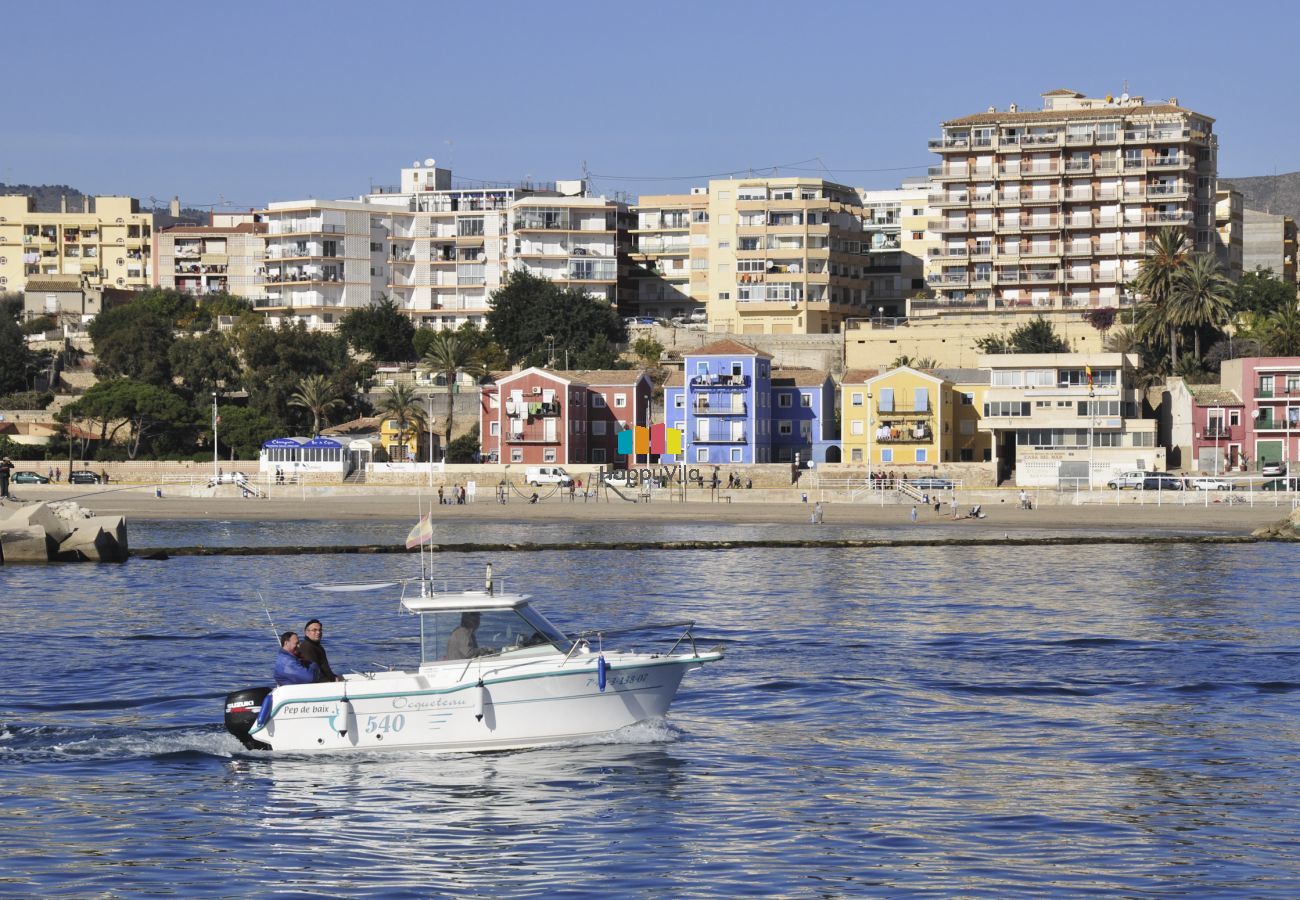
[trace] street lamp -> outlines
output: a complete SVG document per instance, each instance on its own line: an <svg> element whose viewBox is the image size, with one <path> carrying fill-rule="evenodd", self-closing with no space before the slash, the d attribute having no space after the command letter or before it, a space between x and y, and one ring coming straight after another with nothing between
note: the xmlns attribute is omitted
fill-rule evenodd
<svg viewBox="0 0 1300 900"><path fill-rule="evenodd" d="M866 394L867 407L866 412L867 459L868 479L868 484L870 488L874 488L874 483L872 480L872 439L871 410L872 394L869 390Z"/></svg>
<svg viewBox="0 0 1300 900"><path fill-rule="evenodd" d="M218 437L219 419L217 403L217 394L215 391L211 393L212 399L213 444L213 479L215 484L218 476Z"/></svg>
<svg viewBox="0 0 1300 900"><path fill-rule="evenodd" d="M1095 409L1095 391L1089 390L1089 449L1088 472L1089 491L1093 491L1094 434L1096 414Z"/></svg>

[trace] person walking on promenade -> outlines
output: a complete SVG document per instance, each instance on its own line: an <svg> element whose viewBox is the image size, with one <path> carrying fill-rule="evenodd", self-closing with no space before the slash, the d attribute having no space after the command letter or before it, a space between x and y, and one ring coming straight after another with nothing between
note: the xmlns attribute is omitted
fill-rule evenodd
<svg viewBox="0 0 1300 900"><path fill-rule="evenodd" d="M14 467L10 458L6 456L0 462L0 499L11 499L9 491L10 477Z"/></svg>
<svg viewBox="0 0 1300 900"><path fill-rule="evenodd" d="M911 509L910 515L910 519L913 525L917 522L918 513L917 512L917 508L914 504Z"/></svg>

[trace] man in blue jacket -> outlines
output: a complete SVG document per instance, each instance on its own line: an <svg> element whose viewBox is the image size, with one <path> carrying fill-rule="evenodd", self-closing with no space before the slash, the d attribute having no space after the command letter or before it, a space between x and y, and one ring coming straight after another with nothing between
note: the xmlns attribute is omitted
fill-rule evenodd
<svg viewBox="0 0 1300 900"><path fill-rule="evenodd" d="M299 658L296 652L300 640L294 631L286 631L280 636L281 648L278 652L274 668L274 678L277 685L314 683L319 677L321 671L315 662L308 663Z"/></svg>

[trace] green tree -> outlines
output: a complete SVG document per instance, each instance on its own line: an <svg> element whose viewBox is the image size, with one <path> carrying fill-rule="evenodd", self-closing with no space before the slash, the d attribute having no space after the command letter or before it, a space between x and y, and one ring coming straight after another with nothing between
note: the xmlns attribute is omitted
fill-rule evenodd
<svg viewBox="0 0 1300 900"><path fill-rule="evenodd" d="M1139 336L1151 343L1161 339L1167 340L1170 355L1169 366L1171 371L1177 367L1177 329L1180 325L1179 315L1173 307L1174 295L1182 272L1188 264L1189 250L1185 231L1175 227L1164 227L1158 231L1153 241L1153 252L1144 259L1132 286L1141 297L1135 322Z"/></svg>
<svg viewBox="0 0 1300 900"><path fill-rule="evenodd" d="M479 462L480 444L479 424L475 423L469 432L457 438L449 444L445 457L446 461L453 464L463 464Z"/></svg>
<svg viewBox="0 0 1300 900"><path fill-rule="evenodd" d="M237 385L240 375L239 362L226 336L217 331L209 331L198 335L177 339L169 349L169 364L174 377L179 379L184 390L193 398L201 398Z"/></svg>
<svg viewBox="0 0 1300 900"><path fill-rule="evenodd" d="M368 353L376 360L389 361L408 361L416 358L414 343L415 328L408 317L402 313L391 298L385 296L373 301L369 307L355 309L343 316L339 324L339 332L353 348Z"/></svg>
<svg viewBox="0 0 1300 900"><path fill-rule="evenodd" d="M243 363L242 384L249 397L248 406L263 415L283 432L298 418L288 402L299 381L307 375L327 375L337 387L337 395L349 403L348 413L364 414L364 405L358 396L358 390L374 373L370 363L356 363L348 354L345 342L336 335L308 330L300 323L285 323L276 329L261 323L242 323L235 329L236 341Z"/></svg>
<svg viewBox="0 0 1300 900"><path fill-rule="evenodd" d="M170 390L129 378L118 378L99 382L74 402L64 407L56 416L56 420L66 425L76 422L99 423L101 446L112 443L123 428L127 429L125 443L128 457L134 460L149 438L163 431L188 430L193 424L194 412L192 407Z"/></svg>
<svg viewBox="0 0 1300 900"><path fill-rule="evenodd" d="M1234 308L1233 284L1222 271L1220 264L1212 253L1193 254L1178 275L1168 305L1169 318L1178 326L1192 328L1194 338L1194 357L1199 368L1201 361L1201 331L1208 328L1220 333L1231 320Z"/></svg>
<svg viewBox="0 0 1300 900"><path fill-rule="evenodd" d="M489 335L504 349L508 364L547 365L553 355L561 361L566 350L573 356L601 357L602 351L595 339L603 338L606 345L626 342L627 336L624 322L609 304L575 289L565 288L543 278L520 271L513 271L502 286L492 293L487 318Z"/></svg>
<svg viewBox="0 0 1300 900"><path fill-rule="evenodd" d="M1293 356L1300 355L1300 311L1294 303L1281 308L1266 316L1252 331L1252 335L1258 338L1265 354L1272 356Z"/></svg>
<svg viewBox="0 0 1300 900"><path fill-rule="evenodd" d="M458 378L462 373L473 376L476 380L487 374L487 370L468 343L462 341L456 332L443 331L439 333L431 343L428 351L422 360L420 365L436 374L441 375L447 390L447 413L444 425L444 447L450 449L453 424L455 395L458 390Z"/></svg>
<svg viewBox="0 0 1300 900"><path fill-rule="evenodd" d="M298 390L291 395L288 405L307 409L312 415L312 434L317 437L320 432L320 423L330 410L345 405L344 401L337 396L337 387L324 375L317 374L306 376L298 382Z"/></svg>
<svg viewBox="0 0 1300 900"><path fill-rule="evenodd" d="M937 368L937 363L933 358L923 357L918 357L914 358L908 355L901 355L893 360L891 364L891 368L898 368L904 366L919 370L932 369Z"/></svg>
<svg viewBox="0 0 1300 900"><path fill-rule="evenodd" d="M240 405L220 405L219 412L220 420L218 434L220 442L242 459L256 458L266 440L283 435L282 430L260 411Z"/></svg>
<svg viewBox="0 0 1300 900"><path fill-rule="evenodd" d="M649 335L644 335L632 343L632 349L645 366L654 366L658 365L665 349L663 344Z"/></svg>
<svg viewBox="0 0 1300 900"><path fill-rule="evenodd" d="M8 314L0 313L0 393L24 391L30 386L30 375L36 363L35 357L28 347L18 322Z"/></svg>
<svg viewBox="0 0 1300 900"><path fill-rule="evenodd" d="M1297 284L1283 280L1268 269L1260 269L1243 275L1235 290L1235 308L1242 313L1259 313L1267 315L1288 305L1294 306L1297 302Z"/></svg>
<svg viewBox="0 0 1300 900"><path fill-rule="evenodd" d="M424 430L426 415L420 404L413 387L402 382L386 389L375 409L376 414L385 419L395 420L397 427L397 439L405 447L413 434L413 429Z"/></svg>
<svg viewBox="0 0 1300 900"><path fill-rule="evenodd" d="M95 373L102 378L126 377L157 386L165 386L171 384L170 349L175 341L172 319L151 304L136 300L98 313L88 328L96 358Z"/></svg>
<svg viewBox="0 0 1300 900"><path fill-rule="evenodd" d="M1024 354L1064 353L1069 352L1069 345L1054 329L1051 324L1040 315L1014 329L1009 336L989 335L975 340L976 347L985 353L992 354L1019 353Z"/></svg>
<svg viewBox="0 0 1300 900"><path fill-rule="evenodd" d="M579 370L620 369L630 368L629 364L622 360L620 353L605 334L593 334L585 346L576 353L570 355L572 367Z"/></svg>

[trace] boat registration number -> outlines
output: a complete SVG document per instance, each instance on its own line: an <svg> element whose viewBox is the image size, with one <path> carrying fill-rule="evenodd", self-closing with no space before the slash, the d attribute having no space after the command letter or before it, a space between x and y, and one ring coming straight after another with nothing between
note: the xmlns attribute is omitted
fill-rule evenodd
<svg viewBox="0 0 1300 900"><path fill-rule="evenodd" d="M405 726L405 716L399 713L380 716L368 715L365 730L366 734L375 733L385 733L400 732Z"/></svg>
<svg viewBox="0 0 1300 900"><path fill-rule="evenodd" d="M606 681L607 686L616 687L622 687L642 684L647 681L649 673L638 673L640 674L617 675L608 675ZM592 686L597 684L597 678L590 678L587 682L587 686Z"/></svg>

